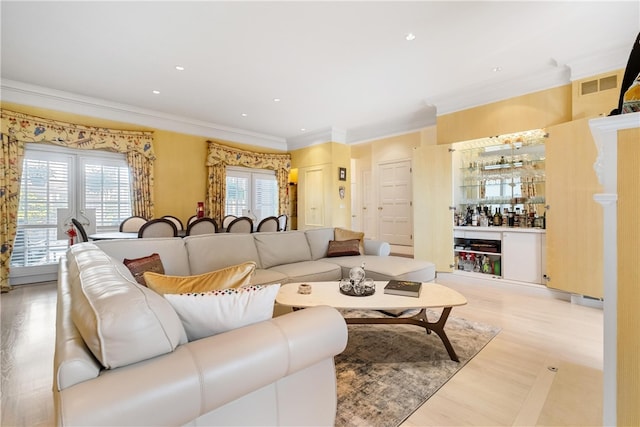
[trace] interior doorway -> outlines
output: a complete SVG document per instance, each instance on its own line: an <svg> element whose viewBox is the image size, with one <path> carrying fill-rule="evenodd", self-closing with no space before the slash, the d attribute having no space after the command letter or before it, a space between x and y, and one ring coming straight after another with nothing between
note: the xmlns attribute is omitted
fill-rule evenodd
<svg viewBox="0 0 640 427"><path fill-rule="evenodd" d="M399 161L387 162L378 164L379 188L378 220L379 238L393 245L412 246L413 242L412 190L411 165L411 160L403 160Z"/></svg>

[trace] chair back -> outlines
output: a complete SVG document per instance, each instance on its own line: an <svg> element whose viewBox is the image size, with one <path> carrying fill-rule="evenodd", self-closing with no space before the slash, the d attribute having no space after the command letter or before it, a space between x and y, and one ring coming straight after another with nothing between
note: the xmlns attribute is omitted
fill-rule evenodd
<svg viewBox="0 0 640 427"><path fill-rule="evenodd" d="M278 220L275 216L271 216L265 218L261 220L257 227L257 232L275 232L279 230L279 224Z"/></svg>
<svg viewBox="0 0 640 427"><path fill-rule="evenodd" d="M218 228L217 224L214 219L206 217L201 218L197 219L188 225L186 234L189 236L194 235L209 234L213 234L218 232Z"/></svg>
<svg viewBox="0 0 640 427"><path fill-rule="evenodd" d="M198 219L197 215L193 215L188 219L187 223L187 227L196 220Z"/></svg>
<svg viewBox="0 0 640 427"><path fill-rule="evenodd" d="M184 229L184 227L182 221L178 218L174 216L169 215L165 215L161 218L167 219L173 222L179 232L180 231Z"/></svg>
<svg viewBox="0 0 640 427"><path fill-rule="evenodd" d="M177 237L177 229L175 225L172 221L162 218L147 221L144 225L141 226L138 232L138 238L171 237Z"/></svg>
<svg viewBox="0 0 640 427"><path fill-rule="evenodd" d="M237 216L233 215L227 215L223 218L222 223L222 227L226 229L232 221L238 218Z"/></svg>
<svg viewBox="0 0 640 427"><path fill-rule="evenodd" d="M88 242L88 238L86 232L83 225L76 218L72 218L72 222L74 226L78 232L78 243L84 242Z"/></svg>
<svg viewBox="0 0 640 427"><path fill-rule="evenodd" d="M139 232L141 226L145 224L148 221L144 218L139 216L132 216L127 218L121 222L119 229L120 232Z"/></svg>
<svg viewBox="0 0 640 427"><path fill-rule="evenodd" d="M231 222L226 229L227 232L234 233L253 233L253 222L250 218L246 217L238 217Z"/></svg>
<svg viewBox="0 0 640 427"><path fill-rule="evenodd" d="M285 231L287 230L288 216L285 214L283 214L277 217L277 218L279 225L279 231Z"/></svg>

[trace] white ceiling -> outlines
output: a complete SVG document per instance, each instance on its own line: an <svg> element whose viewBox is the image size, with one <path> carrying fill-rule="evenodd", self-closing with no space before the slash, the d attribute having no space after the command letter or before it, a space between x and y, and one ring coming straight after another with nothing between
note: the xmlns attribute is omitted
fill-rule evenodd
<svg viewBox="0 0 640 427"><path fill-rule="evenodd" d="M413 130L433 124L438 115L567 83L573 80L625 67L634 40L640 30L640 1L544 2L444 2L424 1L402 2L267 2L177 2L15 2L1 1L2 99L12 102L20 102L133 123L281 149L293 149L321 139L352 143ZM409 31L417 36L412 42L404 39ZM176 64L186 68L177 72Z"/></svg>

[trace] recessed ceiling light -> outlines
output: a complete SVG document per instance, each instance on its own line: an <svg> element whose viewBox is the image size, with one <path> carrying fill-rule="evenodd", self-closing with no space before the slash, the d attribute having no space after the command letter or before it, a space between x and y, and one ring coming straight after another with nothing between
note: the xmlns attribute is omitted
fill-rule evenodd
<svg viewBox="0 0 640 427"><path fill-rule="evenodd" d="M176 64L175 69L179 71L183 71L186 69L183 66L177 65Z"/></svg>
<svg viewBox="0 0 640 427"><path fill-rule="evenodd" d="M275 102L279 102L282 100L279 98L274 98L273 101Z"/></svg>
<svg viewBox="0 0 640 427"><path fill-rule="evenodd" d="M247 113L242 113L241 116L243 117L247 117Z"/></svg>
<svg viewBox="0 0 640 427"><path fill-rule="evenodd" d="M499 66L497 66L493 68L492 71L494 72L498 72L502 71L502 68Z"/></svg>
<svg viewBox="0 0 640 427"><path fill-rule="evenodd" d="M407 41L411 41L415 39L416 38L415 34L411 33L407 33L405 37L405 38Z"/></svg>
<svg viewBox="0 0 640 427"><path fill-rule="evenodd" d="M300 131L305 132L306 130L306 128L301 128Z"/></svg>
<svg viewBox="0 0 640 427"><path fill-rule="evenodd" d="M160 91L157 90L153 90L152 93L158 95L156 94L160 94Z"/></svg>

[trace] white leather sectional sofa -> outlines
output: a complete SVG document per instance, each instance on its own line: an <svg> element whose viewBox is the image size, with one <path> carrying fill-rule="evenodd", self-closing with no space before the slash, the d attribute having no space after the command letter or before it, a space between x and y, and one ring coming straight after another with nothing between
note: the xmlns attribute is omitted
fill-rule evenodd
<svg viewBox="0 0 640 427"><path fill-rule="evenodd" d="M183 238L120 240L85 243L73 246L60 261L53 389L58 425L332 425L335 419L336 387L333 357L343 351L348 336L345 322L335 308L319 307L299 311L188 343L178 315L162 296L136 283L123 261L159 253L166 274L178 276L196 275L252 260L257 266L253 284L335 280L347 275L350 268L364 262L368 277L380 280L394 278L427 281L434 280L435 267L432 263L390 256L388 244L365 240L365 255L346 257L326 258L329 241L333 239L333 228L272 233L202 235Z"/></svg>

